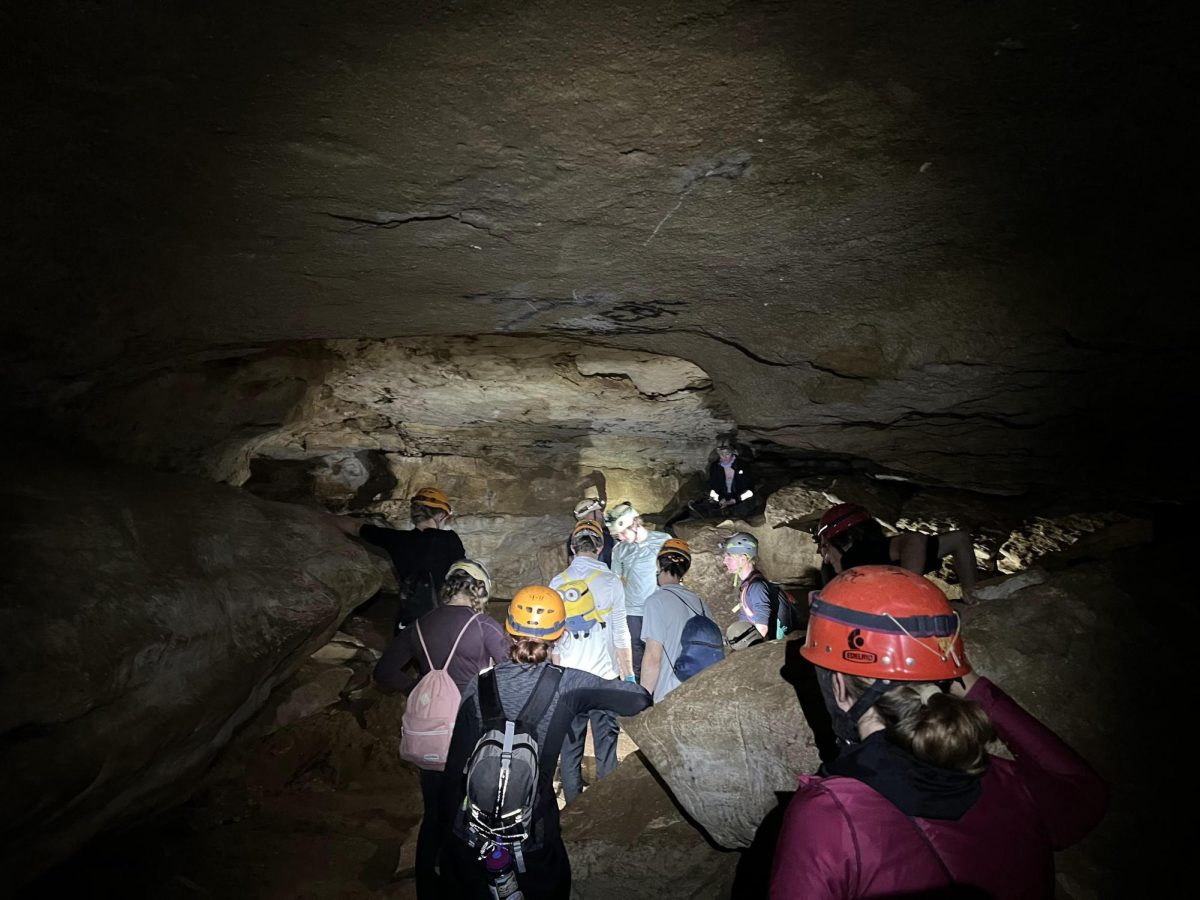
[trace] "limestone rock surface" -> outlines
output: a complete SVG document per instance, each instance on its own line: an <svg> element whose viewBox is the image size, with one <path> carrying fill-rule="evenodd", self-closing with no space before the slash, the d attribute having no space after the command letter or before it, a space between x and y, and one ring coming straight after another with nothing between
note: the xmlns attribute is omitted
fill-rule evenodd
<svg viewBox="0 0 1200 900"><path fill-rule="evenodd" d="M697 900L723 900L729 896L739 855L713 847L689 821L638 752L626 757L612 774L594 784L561 813L562 834L572 863L572 896L581 900L610 900L617 897L632 900L661 900L666 897L685 897Z"/></svg>
<svg viewBox="0 0 1200 900"><path fill-rule="evenodd" d="M1033 485L1109 483L1172 496L1153 474L1157 460L1175 458L1179 437L1163 427L1191 382L1198 325L1174 250L1182 166L1172 169L1170 116L1138 99L1168 93L1184 79L1186 21L1157 6L1000 4L988 16L859 0L732 4L721 0L579 3L344 3L283 10L214 2L188 18L132 6L101 17L89 5L53 0L20 10L5 100L25 122L13 143L13 207L25 211L4 243L7 400L28 411L82 401L148 373L175 398L199 381L186 366L208 360L216 377L257 352L351 337L490 335L587 341L602 355L614 349L676 356L702 368L747 434L795 450L862 460L919 480L1011 492ZM303 393L303 382L238 380L240 412L224 421L253 435L274 424L277 402ZM674 374L595 356L582 370L626 377L660 397L681 384ZM1113 168L1164 174L1136 189L1113 184ZM128 65L149 45L164 48L153 66ZM406 425L445 427L416 408ZM377 395L371 405L388 419L400 408ZM71 45L46 79L46 53ZM1131 283L1127 259L1146 260Z"/></svg>
<svg viewBox="0 0 1200 900"><path fill-rule="evenodd" d="M224 745L304 659L328 640L344 616L378 587L379 579L366 554L343 537L322 513L258 499L234 488L143 470L44 460L36 448L4 463L7 475L0 500L7 512L2 566L6 582L0 620L8 645L0 666L0 803L3 836L0 885L13 886L77 848L97 832L182 800Z"/></svg>
<svg viewBox="0 0 1200 900"><path fill-rule="evenodd" d="M820 763L812 735L801 713L793 686L780 675L790 641L776 641L733 653L677 688L664 701L636 717L621 720L650 765L661 776L678 802L719 846L731 849L750 847L755 832L766 813L776 805L776 793L795 790L797 774L814 772Z"/></svg>

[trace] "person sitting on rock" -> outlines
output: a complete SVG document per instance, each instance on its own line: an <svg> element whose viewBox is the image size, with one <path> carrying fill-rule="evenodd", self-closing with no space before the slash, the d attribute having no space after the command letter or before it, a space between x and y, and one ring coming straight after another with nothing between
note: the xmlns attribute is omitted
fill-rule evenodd
<svg viewBox="0 0 1200 900"><path fill-rule="evenodd" d="M448 781L442 795L442 822L457 838L445 841L440 869L447 884L446 897L486 900L491 897L477 834L472 831L466 806L467 780L461 776L484 730L481 691L497 690L504 717L517 717L547 670L557 681L547 712L531 727L538 749L538 786L532 820L526 829L531 838L520 846L524 871L517 874L518 885L527 900L563 900L570 895L570 866L560 830L559 812L551 782L565 735L572 722L598 709L620 716L632 716L651 705L650 695L636 683L603 679L583 670L554 667L549 658L568 625L563 597L549 586L531 586L520 589L510 604L505 627L513 638L507 660L466 685L453 734L446 770L461 775Z"/></svg>
<svg viewBox="0 0 1200 900"><path fill-rule="evenodd" d="M612 570L624 583L627 619L632 645L634 674L640 677L644 646L641 636L645 600L657 589L657 553L670 534L649 530L644 526L640 513L627 501L619 504L610 511L608 518L610 528L619 543L614 547Z"/></svg>
<svg viewBox="0 0 1200 900"><path fill-rule="evenodd" d="M823 694L840 715L839 733L848 734L854 745L824 766L821 775L801 776L798 790L786 808L771 875L770 896L774 900L868 897L955 897L1052 898L1056 895L1053 853L1082 839L1103 818L1109 790L1098 774L1059 737L969 665L960 633L960 619L936 584L912 572L888 565L850 568L814 595L802 656L816 667ZM989 756L987 744L998 736L1012 753L1012 759Z"/></svg>
<svg viewBox="0 0 1200 900"><path fill-rule="evenodd" d="M723 564L727 572L733 575L735 587L739 589L740 602L738 607L739 621L757 631L758 638L745 626L739 629L735 626L728 631L733 649L741 649L767 637L767 632L771 619L771 596L769 583L757 569L758 541L753 535L745 532L737 532L726 539L719 545L723 555Z"/></svg>
<svg viewBox="0 0 1200 900"><path fill-rule="evenodd" d="M758 504L751 466L738 455L736 442L730 436L719 439L716 450L718 456L710 465L708 474L709 492L705 499L691 503L691 510L702 518L720 517L725 518L744 518L754 512Z"/></svg>
<svg viewBox="0 0 1200 900"><path fill-rule="evenodd" d="M973 603L976 580L975 556L970 534L962 529L934 535L906 532L888 537L864 507L853 503L841 503L826 511L822 516L814 536L824 563L822 570L823 580L827 583L836 575L852 567L866 565L895 565L919 575L929 574L939 568L943 557L953 555L964 603Z"/></svg>
<svg viewBox="0 0 1200 900"><path fill-rule="evenodd" d="M555 664L590 672L600 678L634 680L631 645L622 583L598 557L604 543L600 523L586 519L577 523L572 536L574 557L568 569L551 579L550 585L563 597L567 619L565 632L559 640L552 655ZM596 759L596 778L603 778L616 768L619 727L615 717L610 711L598 709L571 722L562 745L560 769L564 798L569 805L583 792L582 763L587 729L590 720Z"/></svg>
<svg viewBox="0 0 1200 900"><path fill-rule="evenodd" d="M573 512L576 521L593 521L600 525L604 540L603 547L598 558L605 565L611 567L613 550L615 545L615 541L604 521L604 510L606 503L603 499L594 497L586 497L578 502L575 506ZM574 531L566 540L568 564L574 558L573 542Z"/></svg>
<svg viewBox="0 0 1200 900"><path fill-rule="evenodd" d="M689 517L702 519L719 518L747 518L760 507L751 467L737 453L736 441L730 437L723 437L718 440L716 449L717 457L708 468L708 492L705 497L688 502L686 508L670 518L664 526L665 530L674 533L673 527L676 523Z"/></svg>
<svg viewBox="0 0 1200 900"><path fill-rule="evenodd" d="M486 605L492 591L491 577L479 562L463 559L452 564L446 573L440 592L441 605L398 633L375 666L373 676L376 683L387 692L396 691L409 692L419 680L407 671L414 664L421 678L435 666L445 669L460 691L475 679L480 671L508 658L509 639L496 621L486 614ZM418 898L438 898L445 895L439 888L435 868L443 832L438 826L438 800L444 777L444 771L421 768L419 774L424 811L417 840L415 871Z"/></svg>
<svg viewBox="0 0 1200 900"><path fill-rule="evenodd" d="M396 620L397 630L437 606L437 598L449 567L456 561L467 556L460 537L446 526L454 513L447 495L435 487L423 487L414 494L410 502L410 513L413 529L405 531L364 523L353 516L338 516L335 520L340 529L386 551L392 561L401 595Z"/></svg>
<svg viewBox="0 0 1200 900"><path fill-rule="evenodd" d="M701 598L680 583L691 567L691 550L687 543L678 539L670 539L664 543L657 556L657 580L659 588L646 600L643 625L643 636L646 646L640 682L652 694L657 704L682 683L676 674L673 661L678 659L681 652L684 627L693 616L702 615L715 621L711 611Z"/></svg>

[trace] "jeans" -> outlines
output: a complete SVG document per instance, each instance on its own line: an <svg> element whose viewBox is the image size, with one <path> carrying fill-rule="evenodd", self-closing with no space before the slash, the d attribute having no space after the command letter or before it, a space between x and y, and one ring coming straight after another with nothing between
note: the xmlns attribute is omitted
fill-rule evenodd
<svg viewBox="0 0 1200 900"><path fill-rule="evenodd" d="M583 791L581 768L585 744L587 724L591 719L597 764L597 778L603 778L615 768L617 763L617 744L619 728L615 715L607 710L593 710L590 714L576 716L568 726L562 745L560 763L564 796L568 804L574 801Z"/></svg>

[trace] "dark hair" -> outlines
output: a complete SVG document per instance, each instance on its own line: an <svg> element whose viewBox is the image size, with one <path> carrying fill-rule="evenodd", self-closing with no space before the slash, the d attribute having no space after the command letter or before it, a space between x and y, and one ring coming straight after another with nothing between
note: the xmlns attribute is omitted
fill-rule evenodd
<svg viewBox="0 0 1200 900"><path fill-rule="evenodd" d="M413 524L417 525L424 521L433 519L440 515L445 516L446 512L443 509L430 507L415 503L410 504L410 517Z"/></svg>
<svg viewBox="0 0 1200 900"><path fill-rule="evenodd" d="M678 554L668 554L658 557L657 563L659 571L666 573L678 579L682 579L690 569L690 561Z"/></svg>
<svg viewBox="0 0 1200 900"><path fill-rule="evenodd" d="M887 540L881 525L872 518L851 527L845 531L829 539L829 543L844 553L852 547L858 545Z"/></svg>
<svg viewBox="0 0 1200 900"><path fill-rule="evenodd" d="M577 554L582 552L589 553L593 552L598 553L602 548L604 543L602 538L597 538L594 534L587 531L583 531L572 536L572 547Z"/></svg>
<svg viewBox="0 0 1200 900"><path fill-rule="evenodd" d="M888 739L916 757L937 767L961 771L971 775L980 775L987 769L988 760L986 745L995 737L992 724L983 709L975 702L943 692L935 685L925 682L904 682L884 693L872 707L883 721ZM845 681L849 695L855 700L873 683L871 679L846 674Z"/></svg>
<svg viewBox="0 0 1200 900"><path fill-rule="evenodd" d="M439 599L442 605L459 598L469 599L473 608L478 612L484 612L488 598L488 593L485 584L461 570L456 570L449 573L439 592Z"/></svg>
<svg viewBox="0 0 1200 900"><path fill-rule="evenodd" d="M509 649L509 658L512 662L520 664L539 664L545 662L548 658L552 648L552 644L538 639L521 637L515 638Z"/></svg>

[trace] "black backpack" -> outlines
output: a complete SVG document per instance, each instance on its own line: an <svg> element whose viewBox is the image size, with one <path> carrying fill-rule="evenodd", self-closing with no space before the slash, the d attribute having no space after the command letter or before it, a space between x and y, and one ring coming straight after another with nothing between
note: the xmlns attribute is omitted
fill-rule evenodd
<svg viewBox="0 0 1200 900"><path fill-rule="evenodd" d="M524 850L538 849L531 840L534 815L538 805L540 777L536 729L556 694L564 670L548 663L516 719L507 718L502 707L494 668L480 674L478 696L483 723L483 732L465 766L466 792L462 835L470 846L485 852L496 846L506 846L515 857L519 871L524 872Z"/></svg>
<svg viewBox="0 0 1200 900"><path fill-rule="evenodd" d="M703 606L698 610L694 609L683 596L670 590L669 585L666 589L686 606L693 615L685 622L681 635L681 647L677 658L671 664L677 679L683 682L724 658L724 643L720 629L714 620L704 614Z"/></svg>

